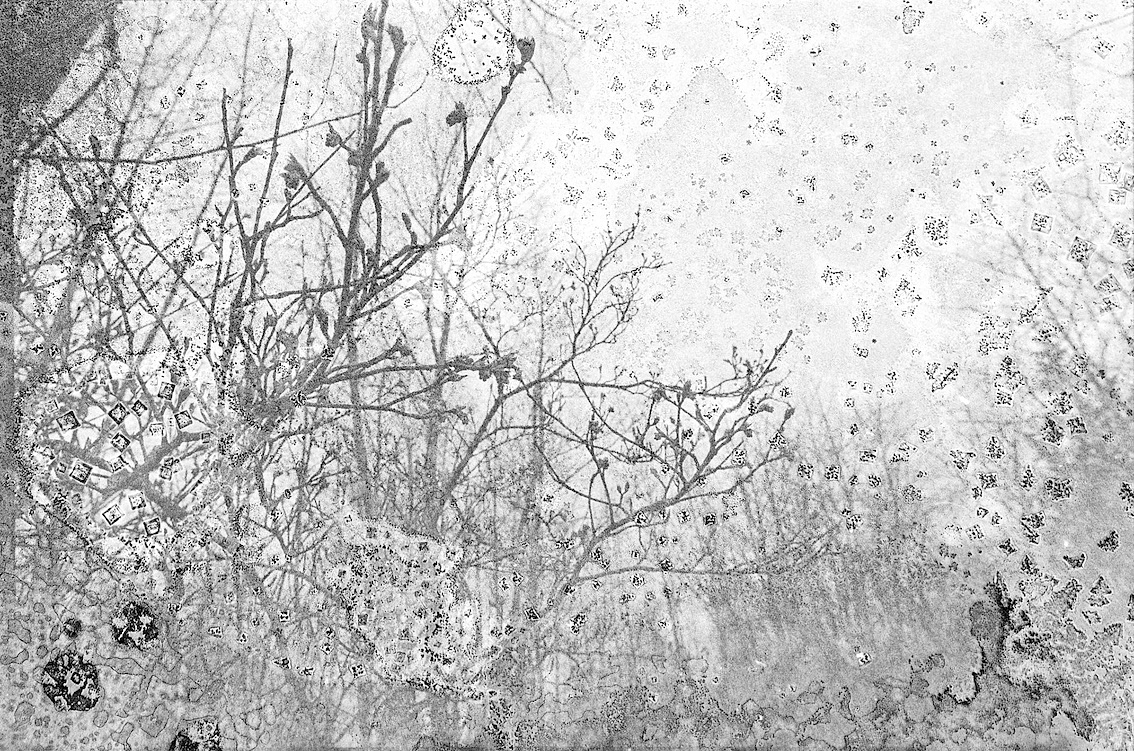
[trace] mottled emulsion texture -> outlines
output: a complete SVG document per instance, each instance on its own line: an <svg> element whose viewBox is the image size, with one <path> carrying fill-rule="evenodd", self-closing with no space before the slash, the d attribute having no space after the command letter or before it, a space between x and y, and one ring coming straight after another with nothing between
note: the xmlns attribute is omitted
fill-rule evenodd
<svg viewBox="0 0 1134 751"><path fill-rule="evenodd" d="M887 0L777 3L602 0L0 0L0 519L0 748L207 751L354 749L1090 750L1134 748L1134 246L1134 3Z"/></svg>

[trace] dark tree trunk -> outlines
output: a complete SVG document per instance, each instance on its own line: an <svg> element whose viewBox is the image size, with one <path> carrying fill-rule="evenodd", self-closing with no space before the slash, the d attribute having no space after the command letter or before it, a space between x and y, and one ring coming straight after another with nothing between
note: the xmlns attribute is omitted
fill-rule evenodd
<svg viewBox="0 0 1134 751"><path fill-rule="evenodd" d="M95 32L109 20L119 0L0 0L0 549L0 571L10 570L14 555L14 526L27 495L17 442L20 422L15 365L15 344L20 268L16 206L18 176L33 135L29 125L59 88L73 64Z"/></svg>

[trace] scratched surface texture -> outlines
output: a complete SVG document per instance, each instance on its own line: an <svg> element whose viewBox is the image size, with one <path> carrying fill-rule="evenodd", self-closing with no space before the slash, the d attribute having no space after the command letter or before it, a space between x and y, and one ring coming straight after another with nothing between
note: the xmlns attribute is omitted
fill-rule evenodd
<svg viewBox="0 0 1134 751"><path fill-rule="evenodd" d="M776 3L735 0L0 0L0 419L1 423L0 748L203 751L365 749L1134 750L1134 3L1130 0L860 0Z"/></svg>

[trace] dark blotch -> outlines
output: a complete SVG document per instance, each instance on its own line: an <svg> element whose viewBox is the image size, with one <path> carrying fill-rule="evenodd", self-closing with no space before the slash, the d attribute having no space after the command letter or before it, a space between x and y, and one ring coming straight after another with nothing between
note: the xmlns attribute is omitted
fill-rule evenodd
<svg viewBox="0 0 1134 751"><path fill-rule="evenodd" d="M101 689L97 667L74 652L64 652L51 659L44 667L41 681L44 692L60 711L86 711L92 709L98 702L101 697Z"/></svg>

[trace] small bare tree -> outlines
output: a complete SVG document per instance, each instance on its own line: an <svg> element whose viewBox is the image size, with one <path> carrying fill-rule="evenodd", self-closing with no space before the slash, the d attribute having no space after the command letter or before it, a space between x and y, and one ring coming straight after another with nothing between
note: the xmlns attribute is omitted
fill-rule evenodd
<svg viewBox="0 0 1134 751"><path fill-rule="evenodd" d="M715 376L675 383L613 363L636 315L640 280L661 263L634 250L638 221L603 232L594 248L571 241L548 262L540 248L523 259L477 259L469 197L488 180L483 163L507 106L533 62L535 42L514 39L498 93L481 115L459 102L446 117L434 184L425 199L405 185L423 181L397 158L399 141L414 130L399 79L412 46L383 3L362 18L357 111L290 130L284 127L291 96L294 54L290 43L271 134L247 139L241 100L222 95L217 145L191 154L126 159L93 139L81 145L52 132L37 154L72 210L73 237L55 245L46 237L28 271L39 309L30 317L24 438L39 490L30 532L83 548L87 567L108 569L121 583L149 569L152 581L137 593L185 613L172 637L187 645L204 630L241 635L252 623L302 704L311 698L313 672L334 678L344 708L351 692L376 690L373 676L449 700L488 700L498 690L509 659L530 679L547 655L562 648L603 604L602 583L759 570L773 563L763 558L722 561L672 543L693 510L736 494L780 455L778 440L792 413L783 402L778 366L787 339L751 360L734 351ZM204 164L191 230L164 240L159 205L147 201L141 176L174 160ZM300 159L289 138L325 128L323 144ZM195 658L204 670L236 669L203 653ZM250 698L266 679L258 673L241 683ZM47 354L64 367L44 369Z"/></svg>

